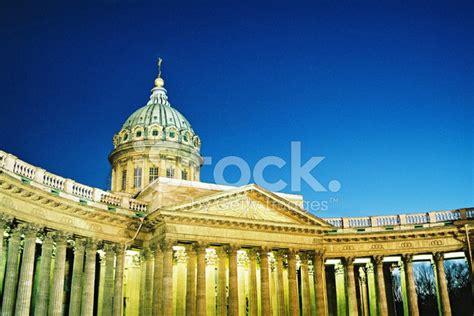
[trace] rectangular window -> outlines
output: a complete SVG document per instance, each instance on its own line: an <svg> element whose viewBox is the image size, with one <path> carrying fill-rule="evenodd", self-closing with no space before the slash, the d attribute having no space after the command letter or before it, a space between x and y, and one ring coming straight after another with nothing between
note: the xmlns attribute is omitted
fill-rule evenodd
<svg viewBox="0 0 474 316"><path fill-rule="evenodd" d="M174 169L172 168L167 168L166 172L166 176L169 178L173 178L174 176Z"/></svg>
<svg viewBox="0 0 474 316"><path fill-rule="evenodd" d="M140 168L135 168L134 171L134 188L139 188L141 187L142 179L142 169Z"/></svg>
<svg viewBox="0 0 474 316"><path fill-rule="evenodd" d="M182 178L183 180L187 180L188 178L188 174L186 170L182 170Z"/></svg>
<svg viewBox="0 0 474 316"><path fill-rule="evenodd" d="M159 171L158 167L150 167L149 172L149 181L150 183L157 179L158 179L158 171Z"/></svg>
<svg viewBox="0 0 474 316"><path fill-rule="evenodd" d="M121 190L124 191L126 190L127 178L126 180L127 176L127 171L125 170L122 171L121 186Z"/></svg>

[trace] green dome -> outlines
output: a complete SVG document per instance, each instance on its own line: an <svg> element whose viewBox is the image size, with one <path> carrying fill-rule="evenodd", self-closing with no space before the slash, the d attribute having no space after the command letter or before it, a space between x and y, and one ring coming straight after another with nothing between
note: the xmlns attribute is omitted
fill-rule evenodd
<svg viewBox="0 0 474 316"><path fill-rule="evenodd" d="M152 98L145 106L135 111L125 122L122 127L122 129L133 129L137 126L147 127L156 124L164 128L172 126L176 127L179 131L186 130L190 131L194 136L194 132L188 120L177 110L172 107L167 100L164 102L156 102Z"/></svg>
<svg viewBox="0 0 474 316"><path fill-rule="evenodd" d="M177 142L182 144L191 146L199 149L200 145L200 139L195 133L187 119L178 111L170 105L165 89L161 85L152 89L152 94L147 104L134 112L124 123L119 133L115 135L113 141L115 147L125 143L148 140Z"/></svg>

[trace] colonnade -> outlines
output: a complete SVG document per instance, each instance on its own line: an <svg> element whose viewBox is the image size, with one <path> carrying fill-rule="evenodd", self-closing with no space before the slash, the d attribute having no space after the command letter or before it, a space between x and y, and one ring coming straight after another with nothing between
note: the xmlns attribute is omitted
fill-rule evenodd
<svg viewBox="0 0 474 316"><path fill-rule="evenodd" d="M169 240L145 249L142 256L143 291L140 312L146 315L149 310L151 315L229 315L233 316L244 315L267 315L278 314L300 315L300 311L307 316L313 311L320 315L326 315L324 268L324 258L321 251L298 251L294 249L272 249L264 247L241 248L237 245L224 245L213 247L199 242L173 247L178 244ZM297 262L301 267L301 276L297 275ZM304 285L301 289L297 288L299 278ZM186 276L178 275L173 277L173 273L184 273ZM312 304L313 296L316 304ZM184 256L185 262L181 261Z"/></svg>
<svg viewBox="0 0 474 316"><path fill-rule="evenodd" d="M213 246L198 242L174 247L178 243L167 241L144 250L153 252L154 261L148 261L151 265L144 270L144 298L153 298L143 300L143 312L151 311L150 315L277 315L329 315L327 284L324 252L317 250L273 249L266 247L250 247L242 248L237 245L227 245ZM354 257L345 257L336 264L335 275L337 286L336 293L338 304L335 315L389 315L389 307L387 298L383 256L374 256L366 266L371 268L358 270L361 266ZM413 254L402 255L410 316L418 314L417 296L413 269ZM438 287L443 316L451 314L442 253L435 253L433 257L435 264ZM216 264L212 263L211 269L217 271L211 275L208 269L211 256L216 258ZM239 268L245 264L245 269Z"/></svg>
<svg viewBox="0 0 474 316"><path fill-rule="evenodd" d="M13 219L2 216L0 220L0 242L2 246L0 250L3 275L2 282L0 289L3 289L1 299L1 315L53 315L95 315L98 307L96 297L98 285L96 280L97 252L99 247L105 251L106 268L102 304L102 315L122 315L123 298L124 246L119 244L106 243L93 239L74 236L68 233L60 231L47 231L43 227L26 223L12 225ZM67 253L72 248L74 258L67 260ZM9 233L5 239L5 232Z"/></svg>
<svg viewBox="0 0 474 316"><path fill-rule="evenodd" d="M171 240L165 240L143 247L142 252L141 278L140 305L140 315L229 315L233 316L250 315L329 315L326 273L327 258L322 250L279 249L267 247L243 247L233 244L215 246L201 242L181 243ZM123 293L125 265L125 249L123 245L105 242L73 235L59 231L47 231L42 227L24 223L13 225L12 220L1 217L0 241L4 275L2 280L1 315L65 315L123 315ZM355 257L343 257L335 266L336 294L337 307L334 315L372 315L373 301L377 303L374 311L379 315L388 315L389 308L384 270L384 256L373 256L363 269ZM403 266L403 282L406 286L409 315L418 315L417 295L413 270L413 254L401 255ZM450 315L451 311L444 267L444 255L438 251L433 255L442 315ZM99 251L103 260L101 300L97 300L98 282L97 275Z"/></svg>

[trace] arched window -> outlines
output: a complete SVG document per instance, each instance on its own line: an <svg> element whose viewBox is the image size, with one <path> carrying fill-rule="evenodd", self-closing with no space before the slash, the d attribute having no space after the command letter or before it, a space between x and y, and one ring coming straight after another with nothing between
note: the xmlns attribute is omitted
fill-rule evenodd
<svg viewBox="0 0 474 316"><path fill-rule="evenodd" d="M156 136L155 137L159 135L159 131L157 130L153 130L152 132L152 136Z"/></svg>
<svg viewBox="0 0 474 316"><path fill-rule="evenodd" d="M187 170L182 170L182 179L184 180L188 180L188 174Z"/></svg>
<svg viewBox="0 0 474 316"><path fill-rule="evenodd" d="M142 132L141 131L137 131L136 134L136 136L137 138L142 136Z"/></svg>
<svg viewBox="0 0 474 316"><path fill-rule="evenodd" d="M174 169L170 167L166 169L166 177L171 178L175 177L174 176Z"/></svg>

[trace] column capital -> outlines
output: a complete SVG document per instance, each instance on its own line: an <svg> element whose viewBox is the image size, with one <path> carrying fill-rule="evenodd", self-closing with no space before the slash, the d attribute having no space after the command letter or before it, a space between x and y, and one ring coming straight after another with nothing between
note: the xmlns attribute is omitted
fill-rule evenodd
<svg viewBox="0 0 474 316"><path fill-rule="evenodd" d="M306 264L306 265L308 264L309 254L309 253L305 251L302 251L298 253L300 260L302 264Z"/></svg>
<svg viewBox="0 0 474 316"><path fill-rule="evenodd" d="M237 251L241 249L241 245L231 244L226 246L225 247L229 255L237 255Z"/></svg>
<svg viewBox="0 0 474 316"><path fill-rule="evenodd" d="M97 247L101 244L101 240L93 238L88 238L85 243L86 249L87 250L91 250L95 249L96 251Z"/></svg>
<svg viewBox="0 0 474 316"><path fill-rule="evenodd" d="M25 235L25 237L33 237L37 236L39 232L43 229L43 227L38 225L27 223L20 223L22 224L18 225L18 229L22 232L21 233Z"/></svg>
<svg viewBox="0 0 474 316"><path fill-rule="evenodd" d="M74 252L79 251L84 251L86 244L86 240L82 238L76 238L73 245L74 247Z"/></svg>
<svg viewBox="0 0 474 316"><path fill-rule="evenodd" d="M444 253L440 252L436 252L434 253L433 254L433 259L437 262L444 260Z"/></svg>
<svg viewBox="0 0 474 316"><path fill-rule="evenodd" d="M298 254L298 250L294 249L295 248L291 248L287 250L288 259L296 259L296 255Z"/></svg>
<svg viewBox="0 0 474 316"><path fill-rule="evenodd" d="M325 251L321 249L317 249L319 250L313 250L313 253L314 259L318 259L323 260L325 259Z"/></svg>
<svg viewBox="0 0 474 316"><path fill-rule="evenodd" d="M198 254L206 254L206 249L208 248L208 244L203 242L196 242L194 244L193 242L193 247L195 250L197 255Z"/></svg>
<svg viewBox="0 0 474 316"><path fill-rule="evenodd" d="M227 258L228 252L227 254L227 250L225 246L220 246L222 247L217 247L216 250L216 254L217 252L218 259L223 259Z"/></svg>
<svg viewBox="0 0 474 316"><path fill-rule="evenodd" d="M54 231L52 235L53 236L53 240L57 243L61 243L65 242L72 237L72 235L71 233L67 233L62 231Z"/></svg>
<svg viewBox="0 0 474 316"><path fill-rule="evenodd" d="M412 263L413 261L413 254L403 254L402 257L404 263Z"/></svg>
<svg viewBox="0 0 474 316"><path fill-rule="evenodd" d="M151 258L152 257L152 253L149 247L145 247L142 249L141 256L142 258L146 260Z"/></svg>
<svg viewBox="0 0 474 316"><path fill-rule="evenodd" d="M366 265L367 274L368 273L373 273L374 271L374 267L373 263L369 262Z"/></svg>
<svg viewBox="0 0 474 316"><path fill-rule="evenodd" d="M115 244L105 243L103 247L103 248L106 253L106 255L109 253L115 253L116 249L116 245Z"/></svg>
<svg viewBox="0 0 474 316"><path fill-rule="evenodd" d="M160 246L162 251L171 251L173 250L173 246L175 246L176 242L175 240L169 239L165 239L161 241Z"/></svg>
<svg viewBox="0 0 474 316"><path fill-rule="evenodd" d="M280 249L274 252L275 256L276 259L279 260L283 260L287 255L287 251L283 249Z"/></svg>
<svg viewBox="0 0 474 316"><path fill-rule="evenodd" d="M375 255L377 256L373 256L374 263L377 265L383 264L384 256L380 255Z"/></svg>
<svg viewBox="0 0 474 316"><path fill-rule="evenodd" d="M252 248L247 250L247 255L250 261L256 261L258 256L258 248Z"/></svg>
<svg viewBox="0 0 474 316"><path fill-rule="evenodd" d="M0 214L0 228L8 228L12 225L14 218L13 216L7 214L1 213Z"/></svg>
<svg viewBox="0 0 474 316"><path fill-rule="evenodd" d="M345 257L344 260L346 266L352 265L354 262L356 258L354 257Z"/></svg>
<svg viewBox="0 0 474 316"><path fill-rule="evenodd" d="M149 247L152 252L156 253L157 251L161 252L160 244L155 242L156 243L152 243ZM120 244L117 244L117 248L118 248Z"/></svg>
<svg viewBox="0 0 474 316"><path fill-rule="evenodd" d="M120 243L116 243L114 244L115 248L116 254L123 254L125 252L126 246L125 244Z"/></svg>
<svg viewBox="0 0 474 316"><path fill-rule="evenodd" d="M192 258L196 257L196 252L195 245L193 244L188 244L184 246L186 247L185 248L186 254L189 257L187 258Z"/></svg>
<svg viewBox="0 0 474 316"><path fill-rule="evenodd" d="M40 239L42 240L43 246L46 245L53 245L54 239L53 241L54 233L55 232L42 232L44 233L40 234Z"/></svg>

